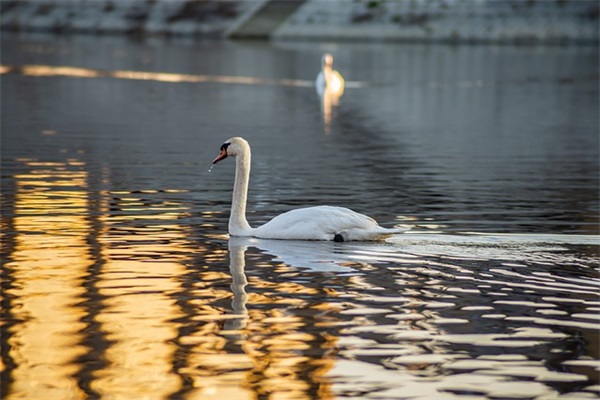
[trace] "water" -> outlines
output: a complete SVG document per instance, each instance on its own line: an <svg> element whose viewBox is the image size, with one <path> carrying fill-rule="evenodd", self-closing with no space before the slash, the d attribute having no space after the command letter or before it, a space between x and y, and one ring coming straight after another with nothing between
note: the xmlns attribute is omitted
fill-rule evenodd
<svg viewBox="0 0 600 400"><path fill-rule="evenodd" d="M518 398L595 397L599 394L598 201L598 50L590 47L549 47L313 44L213 42L160 39L132 41L115 37L2 35L2 54L2 397L9 399L91 398L206 399L283 398ZM207 170L226 138L242 135L254 146L248 218L254 226L297 206L322 204L343 205L375 217L381 225L411 228L383 243L322 243L229 238L226 234L234 163L228 159ZM331 51L348 87L337 108L320 102L312 85L322 52Z"/></svg>

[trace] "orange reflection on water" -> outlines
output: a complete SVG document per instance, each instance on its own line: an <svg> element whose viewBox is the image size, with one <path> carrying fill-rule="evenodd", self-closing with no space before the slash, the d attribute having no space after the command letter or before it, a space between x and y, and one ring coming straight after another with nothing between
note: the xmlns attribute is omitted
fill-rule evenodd
<svg viewBox="0 0 600 400"><path fill-rule="evenodd" d="M105 351L104 356L108 362L105 368L95 373L96 377L90 386L104 398L119 399L146 398L167 398L181 388L182 381L172 368L176 346L173 342L177 336L180 325L173 320L184 316L173 295L181 290L181 277L185 272L185 232L181 226L172 224L148 225L131 223L151 219L155 221L169 221L175 218L176 211L171 212L159 205L147 205L130 195L112 200L111 209L121 210L118 215L105 214L101 217L102 227L99 237L103 262L98 287L100 295L104 298L103 307L97 318L101 329L111 344ZM108 209L106 203L103 208Z"/></svg>
<svg viewBox="0 0 600 400"><path fill-rule="evenodd" d="M327 374L334 364L333 351L337 337L319 337L306 331L309 327L305 318L289 312L297 307L308 306L305 301L293 297L299 294L315 294L315 290L288 281L270 282L252 278L249 284L245 274L245 256L246 246L236 244L236 238L229 238L229 277L208 269L200 273L197 280L194 304L197 310L195 320L203 322L193 333L181 339L183 343L192 347L184 373L189 375L195 389L189 393L188 399L252 399L256 398L301 399L313 398L317 392L320 399L334 398ZM318 312L306 311L317 316L329 307L322 304ZM231 291L225 290L220 282L229 282ZM219 308L216 304L231 305L226 308ZM278 270L285 270L286 266L279 266ZM251 292L247 292L246 287L251 287ZM223 304L224 299L230 300Z"/></svg>
<svg viewBox="0 0 600 400"><path fill-rule="evenodd" d="M229 276L221 272L212 271L209 267L200 273L195 285L194 300L190 303L195 306L196 311L193 320L201 322L195 330L180 340L183 345L191 346L192 350L186 361L186 366L180 370L192 381L193 389L187 394L186 399L252 399L257 398L246 383L248 374L255 362L251 356L243 351L240 345L246 340L247 308L248 295L245 290L247 282L244 272L245 261L243 252L239 248L232 252L230 245L230 264L231 281L230 290L225 286L221 288L218 282L230 280ZM207 262L221 261L227 255L222 251L216 250L204 257ZM232 312L228 313L216 305L222 300L231 298Z"/></svg>
<svg viewBox="0 0 600 400"><path fill-rule="evenodd" d="M63 66L54 67L56 66L36 65L28 65L22 67L22 72L24 75L35 76L66 76L86 78L92 78L101 76L100 72L91 69Z"/></svg>
<svg viewBox="0 0 600 400"><path fill-rule="evenodd" d="M229 254L222 246L189 240L189 228L178 219L189 211L181 204L156 191L128 192L101 192L88 188L86 165L75 160L57 164L23 159L18 161L27 166L27 172L16 175L13 228L17 232L6 267L12 280L6 296L10 296L10 316L16 321L9 326L8 349L12 365L7 399L86 398L92 393L102 398L127 399L135 398L240 399L263 397L290 398L333 398L330 380L326 375L335 362L336 335L325 337L313 332L313 326L328 324L327 312L336 308L326 302L314 304L306 300L322 291L285 279L265 280L264 274L245 276L245 247L230 247ZM265 264L276 274L292 274L296 271L283 264ZM221 269L230 256L230 270Z"/></svg>
<svg viewBox="0 0 600 400"><path fill-rule="evenodd" d="M11 372L12 381L7 398L12 399L80 398L84 397L74 376L80 368L75 359L90 350L81 344L82 332L86 325L81 319L86 315L80 304L85 290L82 285L88 267L92 262L87 250L86 235L90 225L85 216L88 205L86 190L86 172L69 170L64 163L42 163L31 161L26 164L32 171L15 177L16 183L14 229L17 233L10 261L4 266L11 271L13 283L4 295L11 296L11 315L17 322L9 328L9 355L16 365Z"/></svg>
<svg viewBox="0 0 600 400"><path fill-rule="evenodd" d="M29 76L59 76L81 78L110 78L134 80L147 80L159 82L178 83L204 83L209 82L231 84L258 85L276 85L298 87L312 87L312 82L303 80L287 79L273 79L256 77L240 76L216 75L202 75L162 72L123 70L107 71L67 66L34 65L16 66L12 66L0 65L0 74L13 73L18 73Z"/></svg>

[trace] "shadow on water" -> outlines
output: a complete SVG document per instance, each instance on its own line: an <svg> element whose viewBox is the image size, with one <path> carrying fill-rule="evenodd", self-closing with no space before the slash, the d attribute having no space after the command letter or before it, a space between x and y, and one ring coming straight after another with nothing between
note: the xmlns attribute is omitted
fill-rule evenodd
<svg viewBox="0 0 600 400"><path fill-rule="evenodd" d="M264 44L169 41L130 42L116 38L2 35L2 64L17 66L69 66L103 73L96 76L28 75L23 68L2 72L2 398L82 398L127 397L232 399L277 397L318 398L438 398L442 397L533 398L598 395L598 207L597 84L597 51L586 48L548 48L338 45L334 50L299 44ZM412 230L382 243L323 243L227 238L233 168L231 163L206 172L222 141L243 133L254 148L249 220L255 225L299 205L339 204L373 216L384 226L402 225ZM347 82L367 82L347 90L332 116L329 135L323 133L323 114L313 84L323 50L332 51ZM223 81L222 77L256 77L256 82ZM115 71L142 73L115 77Z"/></svg>

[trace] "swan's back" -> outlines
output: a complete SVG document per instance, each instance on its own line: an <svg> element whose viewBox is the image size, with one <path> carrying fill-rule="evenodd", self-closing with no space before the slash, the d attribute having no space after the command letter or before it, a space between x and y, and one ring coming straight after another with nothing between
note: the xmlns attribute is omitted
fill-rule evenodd
<svg viewBox="0 0 600 400"><path fill-rule="evenodd" d="M323 95L326 90L331 93L337 96L342 96L344 92L345 82L343 78L340 73L336 70L332 70L325 73L324 71L320 71L315 81L315 86L319 95Z"/></svg>
<svg viewBox="0 0 600 400"><path fill-rule="evenodd" d="M327 206L317 206L297 209L282 214L254 230L254 236L267 239L329 240L333 240L337 236L345 241L358 240L374 240L396 232L380 227L375 220L367 216L343 207Z"/></svg>

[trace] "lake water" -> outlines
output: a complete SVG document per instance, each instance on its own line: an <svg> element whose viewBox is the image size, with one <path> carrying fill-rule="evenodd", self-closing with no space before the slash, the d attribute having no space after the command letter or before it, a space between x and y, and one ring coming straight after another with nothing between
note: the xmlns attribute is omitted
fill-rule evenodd
<svg viewBox="0 0 600 400"><path fill-rule="evenodd" d="M596 398L600 394L598 237L599 128L598 49L591 47L537 47L233 42L155 39L135 41L116 37L1 34L2 190L2 399L361 399ZM255 227L280 213L304 205L328 204L345 206L374 217L384 226L411 229L382 243L300 242L229 238L226 233L235 163L228 159L207 172L222 143L231 136L244 136L254 148L247 218ZM325 51L330 51L348 86L338 106L318 98L312 84Z"/></svg>

